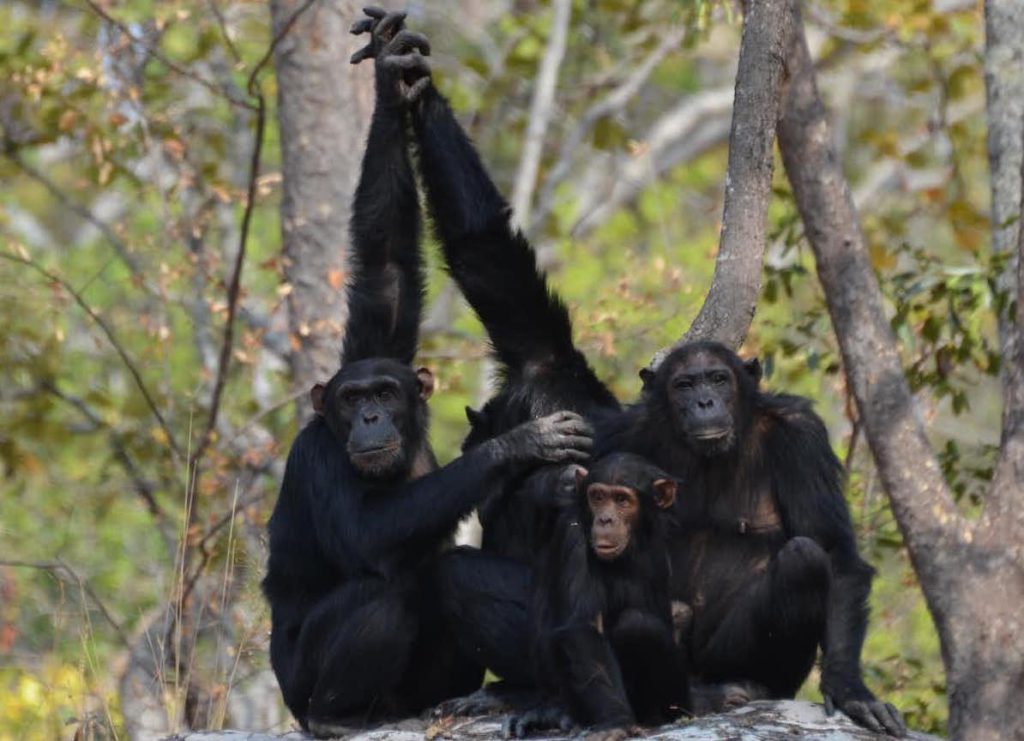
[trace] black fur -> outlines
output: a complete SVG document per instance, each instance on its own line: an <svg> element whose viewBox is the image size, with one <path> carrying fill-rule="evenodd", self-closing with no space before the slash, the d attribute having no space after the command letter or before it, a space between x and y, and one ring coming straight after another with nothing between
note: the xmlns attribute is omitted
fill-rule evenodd
<svg viewBox="0 0 1024 741"><path fill-rule="evenodd" d="M676 500L673 546L673 598L693 607L693 623L687 638L695 674L707 682L752 680L765 686L772 697L793 697L812 667L819 643L824 650L822 688L837 697L875 700L861 680L860 653L866 630L868 597L873 570L860 558L842 487L842 468L830 446L825 426L805 398L760 391L760 368L715 342L685 344L671 353L655 373L645 372L643 397L599 433L599 451L624 450L642 454L683 482L684 494ZM716 430L726 416L732 426L721 439L695 439L691 431L702 424L688 419L696 399ZM729 389L709 381L705 388L687 388L686 375L726 367Z"/></svg>
<svg viewBox="0 0 1024 741"><path fill-rule="evenodd" d="M319 735L334 733L339 722L414 713L446 697L474 690L483 678L479 662L463 653L440 616L437 559L458 523L499 481L524 474L540 463L579 460L590 446L589 431L577 415L562 413L529 423L488 441L439 470L427 441L429 374L410 368L416 349L423 290L422 264L417 242L419 229L418 202L406 141L407 113L395 79L381 60L392 46L378 36L379 27L387 25L401 42L400 18L370 8L372 22L361 25L375 35L370 48L377 57L377 99L353 211L352 244L354 269L348 296L349 314L342 367L326 385L313 390L318 414L300 433L290 450L280 494L269 524L270 556L263 589L271 608L271 663L289 708L304 727Z"/></svg>
<svg viewBox="0 0 1024 741"><path fill-rule="evenodd" d="M669 562L665 521L667 515L656 502L655 484L668 479L667 475L640 457L619 453L596 461L560 518L538 573L532 616L536 673L551 693L561 698L576 724L601 728L629 728L637 722L655 725L671 719L689 705L684 655L674 642L669 595ZM632 522L627 549L611 561L596 556L591 531L595 519L587 500L587 488L594 483L624 486L639 495L638 518Z"/></svg>

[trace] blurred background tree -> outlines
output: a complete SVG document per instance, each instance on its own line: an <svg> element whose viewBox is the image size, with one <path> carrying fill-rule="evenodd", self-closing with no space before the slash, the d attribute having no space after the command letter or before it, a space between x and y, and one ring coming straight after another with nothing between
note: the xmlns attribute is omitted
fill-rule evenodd
<svg viewBox="0 0 1024 741"><path fill-rule="evenodd" d="M349 71L345 30L358 9L343 0L275 0L271 7L242 0L11 0L0 7L0 175L5 185L0 201L0 463L0 738L71 736L77 728L134 736L193 727L288 728L266 657L267 613L258 589L265 558L263 531L291 440L308 414L305 391L338 352L348 199L361 149L368 70ZM574 313L580 344L621 399L638 393L637 369L689 327L710 283L718 240L740 24L739 7L719 0L425 0L409 3L409 23L432 37L436 83L450 96ZM993 310L1005 303L1005 254L992 253L983 66L985 32L980 3L960 0L820 0L803 6L811 50L903 360L947 479L964 509L978 508L995 463L1001 356ZM865 661L868 683L922 730L943 730L947 711L938 640L866 447L789 184L777 166L761 299L743 352L763 357L769 387L812 396L850 473L849 497L866 557L878 568ZM489 370L479 326L441 271L433 269L421 356L439 375L431 435L440 459L451 460L466 429L462 408L486 396ZM303 53L320 66L290 68ZM303 100L309 108L295 121L287 117ZM816 675L802 692L817 698ZM562 31L564 52L549 50Z"/></svg>

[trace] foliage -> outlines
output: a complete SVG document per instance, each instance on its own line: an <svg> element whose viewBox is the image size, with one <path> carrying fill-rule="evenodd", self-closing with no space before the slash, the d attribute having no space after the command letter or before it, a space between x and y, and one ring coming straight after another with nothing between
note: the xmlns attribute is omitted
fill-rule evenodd
<svg viewBox="0 0 1024 741"><path fill-rule="evenodd" d="M0 573L0 738L65 735L79 723L120 728L115 669L128 637L181 590L183 553L220 631L204 636L202 665L223 721L226 695L247 689L243 679L265 664L265 613L255 585L263 565L261 532L296 424L289 381L278 216L279 174L276 120L269 118L237 328L219 421L196 478L187 461L208 418L253 141L254 117L244 83L270 41L265 5L237 0L139 0L79 5L15 0L0 6L0 175L6 186L0 197L0 353L0 462L0 541L6 562ZM912 379L941 450L945 473L970 507L991 467L992 429L970 426L960 414L969 408L994 420L998 403L992 376L1000 364L989 310L999 304L990 260L979 12L937 10L918 0L831 0L813 5L809 23L821 33L820 66L874 259ZM620 0L577 4L558 92L558 114L549 128L530 232L552 263L552 282L571 304L581 345L622 399L638 392L637 370L660 347L680 336L704 299L716 252L726 154L722 135L686 154L667 147L635 194L594 224L583 223L614 188L624 167L644 156L663 114L709 90L731 90L739 34L733 3ZM764 356L769 386L812 396L831 425L838 453L851 461L850 501L868 557L879 568L865 662L869 684L905 710L915 728L941 730L946 713L938 646L893 520L856 429L831 328L785 178L778 165L763 297L746 349ZM417 2L410 17L435 39L437 78L466 121L504 192L510 192L528 116L531 83L551 25L547 2L519 2L510 14L495 0L481 32L453 33L448 3ZM442 461L454 456L465 427L463 407L481 399L484 352L477 323L459 303L423 341L422 359L439 370L440 386L432 404L434 441ZM560 150L594 105L624 80L676 24L685 28L684 43L663 56L638 92L621 107L592 121L574 151ZM686 135L693 141L728 117L710 112ZM432 268L430 297L444 295L445 277ZM272 70L266 70L265 93L273 100Z"/></svg>

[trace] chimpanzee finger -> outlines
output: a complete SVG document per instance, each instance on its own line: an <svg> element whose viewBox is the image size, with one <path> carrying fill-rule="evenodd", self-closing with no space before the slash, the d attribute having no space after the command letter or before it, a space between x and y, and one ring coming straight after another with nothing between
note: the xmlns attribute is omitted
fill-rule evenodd
<svg viewBox="0 0 1024 741"><path fill-rule="evenodd" d="M884 733L884 728L875 717L867 703L860 701L847 702L843 707L844 712L852 719L859 724L876 733Z"/></svg>
<svg viewBox="0 0 1024 741"><path fill-rule="evenodd" d="M358 64L368 58L372 58L374 55L372 44L370 44L353 53L350 59L350 64Z"/></svg>
<svg viewBox="0 0 1024 741"><path fill-rule="evenodd" d="M882 708L876 711L876 714L888 733L893 736L902 737L906 735L907 730L901 714L892 704L885 703Z"/></svg>
<svg viewBox="0 0 1024 741"><path fill-rule="evenodd" d="M559 439L559 443L563 444L566 447L571 447L578 450L589 451L593 448L593 440L589 437L562 434Z"/></svg>
<svg viewBox="0 0 1024 741"><path fill-rule="evenodd" d="M419 72L425 75L430 75L430 67L428 62L417 52L411 52L413 53L394 56L385 56L381 62L385 68Z"/></svg>
<svg viewBox="0 0 1024 741"><path fill-rule="evenodd" d="M415 32L407 30L401 30L389 41L384 50L385 54L404 54L415 49L419 51L425 56L430 56L430 45L429 41L425 35Z"/></svg>
<svg viewBox="0 0 1024 741"><path fill-rule="evenodd" d="M823 700L824 698L824 705L825 711L827 716L831 717L835 712L836 708L833 700L829 694L825 694Z"/></svg>
<svg viewBox="0 0 1024 741"><path fill-rule="evenodd" d="M419 99L422 94L430 85L431 81L429 77L422 77L410 86L408 90L405 94L405 98L410 102L414 102Z"/></svg>
<svg viewBox="0 0 1024 741"><path fill-rule="evenodd" d="M393 39L398 37L402 33L400 29L404 23L407 14L403 12L388 13L374 28L374 35L383 40L390 43Z"/></svg>
<svg viewBox="0 0 1024 741"><path fill-rule="evenodd" d="M589 423L582 419L576 419L574 420L567 420L559 424L559 430L566 434L573 434L592 437L595 432Z"/></svg>
<svg viewBox="0 0 1024 741"><path fill-rule="evenodd" d="M353 23L350 29L350 33L354 35L358 35L372 30L374 22L372 19L362 19Z"/></svg>
<svg viewBox="0 0 1024 741"><path fill-rule="evenodd" d="M387 11L381 7L375 6L368 6L363 8L363 13L377 20L379 20L387 15Z"/></svg>
<svg viewBox="0 0 1024 741"><path fill-rule="evenodd" d="M566 461L573 461L581 463L588 462L591 457L589 453L573 449L565 449L557 462Z"/></svg>

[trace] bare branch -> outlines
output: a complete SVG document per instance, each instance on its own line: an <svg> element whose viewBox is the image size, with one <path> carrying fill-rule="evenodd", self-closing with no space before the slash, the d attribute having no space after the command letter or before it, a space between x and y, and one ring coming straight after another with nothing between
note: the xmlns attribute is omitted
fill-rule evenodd
<svg viewBox="0 0 1024 741"><path fill-rule="evenodd" d="M64 561L60 559L52 561L31 561L0 559L0 566L41 570L50 572L57 576L64 575L71 578L79 587L83 594L87 596L97 608L104 619L113 629L119 641L125 648L131 644L122 627L95 592L89 583Z"/></svg>
<svg viewBox="0 0 1024 741"><path fill-rule="evenodd" d="M766 240L766 226L774 165L774 142L784 75L784 62L793 34L794 0L764 0L746 4L736 81L721 234L712 286L698 315L680 342L715 339L732 348L738 347L745 337L753 317L760 289ZM654 368L669 350L662 350L651 362Z"/></svg>
<svg viewBox="0 0 1024 741"><path fill-rule="evenodd" d="M572 0L553 0L553 17L551 33L537 76L531 104L529 122L516 177L511 204L515 220L525 229L530 223L530 210L540 162L545 134L551 117L558 74L565 52L568 28L571 18Z"/></svg>
<svg viewBox="0 0 1024 741"><path fill-rule="evenodd" d="M724 141L729 129L728 114L731 110L734 92L730 87L701 92L685 98L659 118L641 139L642 149L614 174L610 191L585 194L580 209L580 216L571 231L572 238L581 239L601 225L622 206L634 199L652 182L668 170L682 162L690 160ZM715 121L719 125L708 125Z"/></svg>
<svg viewBox="0 0 1024 741"><path fill-rule="evenodd" d="M142 378L139 370L122 345L107 322L87 304L83 296L61 277L49 271L29 258L7 252L0 252L0 258L29 267L50 281L59 285L72 297L75 302L101 329L129 372L161 429L167 438L169 446L177 457L182 457L181 450L171 430L160 411L156 402Z"/></svg>
<svg viewBox="0 0 1024 741"><path fill-rule="evenodd" d="M962 519L952 499L915 408L915 401L906 381L896 341L883 310L882 297L868 255L855 206L837 156L827 115L816 85L815 74L797 8L795 41L788 59L789 85L779 126L779 142L783 160L814 256L862 426L929 600L937 599L952 572L943 567L953 555Z"/></svg>
<svg viewBox="0 0 1024 741"><path fill-rule="evenodd" d="M106 239L115 251L120 259L135 277L141 277L140 266L128 247L109 225L95 215L92 211L82 204L74 200L60 188L46 175L22 159L16 150L8 148L4 152L5 156L19 169L27 175L38 182L62 205L67 209L95 227Z"/></svg>
<svg viewBox="0 0 1024 741"><path fill-rule="evenodd" d="M125 24L112 16L94 0L84 0L92 11L109 23L116 27L150 56L158 61L177 74L199 84L232 105L240 107L255 112L257 108L251 103L234 97L229 89L220 86L189 70L170 59L158 49L151 46L143 39L139 37Z"/></svg>
<svg viewBox="0 0 1024 741"><path fill-rule="evenodd" d="M640 90L656 67L670 52L679 47L685 36L685 27L676 27L668 30L659 44L637 67L630 75L605 96L595 103L582 115L573 131L564 139L554 166L549 171L539 195L537 210L529 225L529 232L534 233L553 208L554 190L565 180L571 170L573 159L586 137L598 122L621 111Z"/></svg>

